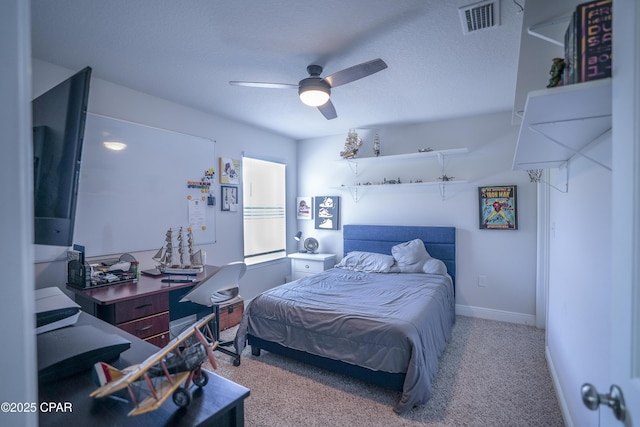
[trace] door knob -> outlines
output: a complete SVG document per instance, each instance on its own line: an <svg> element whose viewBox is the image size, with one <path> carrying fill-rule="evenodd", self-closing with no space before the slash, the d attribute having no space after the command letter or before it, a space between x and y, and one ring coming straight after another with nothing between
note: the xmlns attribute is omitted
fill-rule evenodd
<svg viewBox="0 0 640 427"><path fill-rule="evenodd" d="M612 385L608 394L599 394L596 388L592 384L586 383L580 388L584 405L591 410L597 410L602 402L612 409L616 418L620 421L624 421L626 417L626 407L623 396L622 390L616 385Z"/></svg>

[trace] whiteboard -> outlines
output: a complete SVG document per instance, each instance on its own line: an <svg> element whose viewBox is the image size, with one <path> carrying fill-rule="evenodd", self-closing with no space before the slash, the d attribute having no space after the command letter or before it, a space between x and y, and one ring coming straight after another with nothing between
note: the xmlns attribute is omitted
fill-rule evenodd
<svg viewBox="0 0 640 427"><path fill-rule="evenodd" d="M86 256L95 256L158 249L163 246L167 229L192 226L195 245L215 243L215 206L207 205L207 194L215 195L213 176L206 177L206 171L215 168L215 141L207 139L88 113L85 129L74 234L74 243L85 246ZM120 151L105 149L104 141L125 142L126 148ZM189 188L189 182L210 184L193 188Z"/></svg>

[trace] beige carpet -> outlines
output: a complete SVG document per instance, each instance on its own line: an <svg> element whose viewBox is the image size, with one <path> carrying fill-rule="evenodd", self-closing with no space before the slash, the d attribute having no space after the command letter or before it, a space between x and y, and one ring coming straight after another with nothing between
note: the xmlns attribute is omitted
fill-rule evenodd
<svg viewBox="0 0 640 427"><path fill-rule="evenodd" d="M433 395L427 403L415 408L404 416L399 416L391 410L401 394L263 351L260 357L251 356L250 348L245 349L240 367L234 367L228 356L216 352L218 367L216 373L250 389L250 396L245 402L245 425L274 427L297 426L538 426L552 427L564 425L544 356L544 331L529 326L458 316L451 339L441 359L440 368L435 380ZM222 339L229 339L236 332L234 328L223 332Z"/></svg>

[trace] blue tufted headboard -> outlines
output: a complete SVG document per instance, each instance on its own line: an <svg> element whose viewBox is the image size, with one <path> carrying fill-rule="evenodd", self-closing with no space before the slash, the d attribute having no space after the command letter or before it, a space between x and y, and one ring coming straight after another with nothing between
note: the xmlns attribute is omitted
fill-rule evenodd
<svg viewBox="0 0 640 427"><path fill-rule="evenodd" d="M391 255L391 248L395 245L418 238L423 241L428 252L432 257L443 260L455 286L456 272L456 227L420 226L396 226L374 225L343 225L343 251L345 255L352 251L362 251L373 252Z"/></svg>

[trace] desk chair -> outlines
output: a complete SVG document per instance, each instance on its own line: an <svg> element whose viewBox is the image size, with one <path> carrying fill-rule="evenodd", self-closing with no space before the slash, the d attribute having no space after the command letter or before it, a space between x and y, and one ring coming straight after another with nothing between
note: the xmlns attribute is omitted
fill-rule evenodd
<svg viewBox="0 0 640 427"><path fill-rule="evenodd" d="M240 355L224 347L232 346L233 341L220 341L220 326L219 322L220 308L221 303L232 304L240 300L239 291L239 281L246 272L246 264L243 262L234 262L221 266L206 277L179 301L182 302L191 302L208 307L212 307L215 313L214 337L219 343L216 350L233 357L233 366L240 366Z"/></svg>

